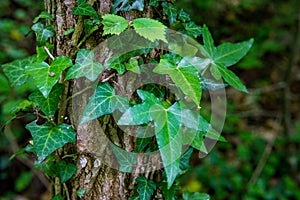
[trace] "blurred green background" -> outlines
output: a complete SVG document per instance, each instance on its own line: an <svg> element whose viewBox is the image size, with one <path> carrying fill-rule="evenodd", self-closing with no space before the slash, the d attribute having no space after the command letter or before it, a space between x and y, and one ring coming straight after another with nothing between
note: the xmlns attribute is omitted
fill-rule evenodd
<svg viewBox="0 0 300 200"><path fill-rule="evenodd" d="M191 163L192 168L186 176L182 177L183 188L193 192L205 192L211 195L211 199L249 200L253 199L278 199L283 200L300 199L300 88L299 37L300 0L293 0L180 0L176 2L180 8L184 8L198 25L206 24L210 29L217 44L223 42L240 42L252 37L256 40L249 54L237 65L232 68L249 88L249 94L244 94L231 88L227 89L228 107L226 120L222 135L229 141L226 143L218 143L210 153L205 158L199 159L197 153L193 155ZM9 161L9 157L20 148L26 146L30 134L24 130L23 125L33 119L32 115L24 114L7 126L0 134L0 179L1 183L0 192L0 199L47 199L47 182L44 176L33 169L33 158L23 155ZM34 37L30 30L33 18L43 9L43 3L36 0L0 0L0 64L30 55L35 52ZM11 112L19 103L23 101L31 90L30 85L26 85L18 88L10 88L6 78L1 70L0 77L0 125L4 124L11 116Z"/></svg>

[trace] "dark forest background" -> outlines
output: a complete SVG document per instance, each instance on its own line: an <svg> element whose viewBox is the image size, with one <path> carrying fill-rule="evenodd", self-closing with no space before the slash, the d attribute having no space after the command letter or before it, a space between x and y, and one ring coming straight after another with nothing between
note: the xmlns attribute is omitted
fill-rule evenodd
<svg viewBox="0 0 300 200"><path fill-rule="evenodd" d="M221 200L226 199L232 200L237 199L249 200L266 199L278 199L283 200L300 199L300 72L300 56L299 52L300 44L300 0L289 0L285 1L275 0L180 0L176 2L180 8L184 8L198 25L206 24L210 29L216 43L244 41L252 37L256 40L250 52L238 65L233 67L234 72L240 77L249 89L249 94L239 92L231 88L227 88L227 99L228 107L225 127L222 134L228 142L219 142L205 158L199 159L198 154L194 153L191 163L192 167L188 174L182 177L183 188L193 192L205 192L211 195L211 199ZM9 159L13 154L26 145L31 136L24 128L24 124L32 120L34 116L25 114L8 125L0 135L0 179L1 183L0 192L0 199L48 199L48 183L42 174L33 169L33 158L29 155L18 156L13 159ZM34 18L43 8L43 2L32 0L0 0L0 64L30 55L35 52L34 35L30 30ZM16 88L10 88L7 79L0 70L0 125L4 124L10 118L15 106L22 102L32 89L30 85L26 85Z"/></svg>

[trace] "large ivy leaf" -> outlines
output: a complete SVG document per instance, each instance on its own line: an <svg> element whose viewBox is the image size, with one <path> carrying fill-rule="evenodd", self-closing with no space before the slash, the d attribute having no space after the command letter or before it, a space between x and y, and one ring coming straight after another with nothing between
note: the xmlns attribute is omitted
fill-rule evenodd
<svg viewBox="0 0 300 200"><path fill-rule="evenodd" d="M31 29L36 33L36 39L39 46L45 44L45 43L49 38L54 36L55 35L55 31L52 25L48 26L45 27L43 23L37 22L39 23L34 24Z"/></svg>
<svg viewBox="0 0 300 200"><path fill-rule="evenodd" d="M137 154L133 152L128 152L115 145L111 143L110 144L110 145L117 159L120 166L119 165L119 170L122 172L131 172L132 170L132 166L137 164Z"/></svg>
<svg viewBox="0 0 300 200"><path fill-rule="evenodd" d="M137 125L146 124L150 121L151 121L150 113L149 112L151 105L147 104L148 103L144 103L142 104L138 104L134 106L129 108L121 117L118 122L118 125Z"/></svg>
<svg viewBox="0 0 300 200"><path fill-rule="evenodd" d="M210 64L211 60L207 58L203 58L191 56L186 56L185 58L184 56L180 62L180 65L191 65L195 67L198 71L202 71Z"/></svg>
<svg viewBox="0 0 300 200"><path fill-rule="evenodd" d="M69 69L65 79L67 80L75 78L84 77L85 77L92 81L95 81L104 68L104 66L98 62L94 62L94 55L93 51L88 50L84 49L80 49L77 54L76 60L75 61L75 65L73 66Z"/></svg>
<svg viewBox="0 0 300 200"><path fill-rule="evenodd" d="M72 12L74 15L91 16L95 16L97 14L93 7L89 4L87 4L85 0L81 1L78 1L78 3L77 7L73 7Z"/></svg>
<svg viewBox="0 0 300 200"><path fill-rule="evenodd" d="M149 200L152 195L156 189L156 187L155 183L151 180L147 180L147 178L143 176L139 176L136 180L138 183L138 185L137 190L139 194L140 200Z"/></svg>
<svg viewBox="0 0 300 200"><path fill-rule="evenodd" d="M25 128L29 130L33 138L34 145L34 149L38 157L38 161L43 161L46 157L59 148L70 142L75 142L76 136L76 134L71 125L63 124L54 127L50 124L47 123L42 125L37 125L35 121L31 122L32 123L27 124Z"/></svg>
<svg viewBox="0 0 300 200"><path fill-rule="evenodd" d="M181 116L180 111L180 107L178 103L176 103L167 109L162 106L157 104L151 107L150 114L155 123L155 129L156 137L159 149L165 169L167 177L168 187L171 187L176 177L180 172L179 166L182 147L182 136L180 130L180 118Z"/></svg>
<svg viewBox="0 0 300 200"><path fill-rule="evenodd" d="M25 74L24 73L25 66L34 63L36 60L36 55L24 59L18 60L2 65L3 71L8 78L11 86L18 86L22 85L28 81L29 75Z"/></svg>
<svg viewBox="0 0 300 200"><path fill-rule="evenodd" d="M237 63L239 60L245 56L252 46L254 40L253 39L239 43L234 44L232 43L226 43L219 45L216 49L214 53L213 59L215 63L221 63L225 65L226 66L230 66Z"/></svg>
<svg viewBox="0 0 300 200"><path fill-rule="evenodd" d="M210 32L207 26L205 24L203 27L203 37L204 47L207 51L211 59L213 57L215 49L214 42L214 41Z"/></svg>
<svg viewBox="0 0 300 200"><path fill-rule="evenodd" d="M160 74L169 74L172 80L183 92L183 93L189 97L198 105L200 104L201 94L201 85L197 70L194 66L186 62L179 63L178 66L173 62L168 59L163 59L165 58L161 59L159 64L154 68L153 72ZM189 64L190 65L185 65L185 64Z"/></svg>
<svg viewBox="0 0 300 200"><path fill-rule="evenodd" d="M77 169L76 165L72 164L73 163L68 163L68 164L63 160L62 160L58 162L56 167L57 167L58 172L61 183L65 183L68 180L74 175L77 170Z"/></svg>
<svg viewBox="0 0 300 200"><path fill-rule="evenodd" d="M115 15L118 11L123 11L136 10L143 11L144 7L144 0L115 0L115 2L112 6L112 11Z"/></svg>
<svg viewBox="0 0 300 200"><path fill-rule="evenodd" d="M101 83L96 89L93 95L90 97L89 102L86 107L81 118L80 124L82 124L102 116L106 114L110 114L114 111L118 109L122 112L125 112L126 110L129 106L128 99L125 97L120 96L114 94L114 88L107 83Z"/></svg>
<svg viewBox="0 0 300 200"><path fill-rule="evenodd" d="M72 60L67 57L62 56L55 58L55 59L50 65L50 66L45 62L38 63L34 63L30 64L25 67L25 73L30 75L34 78L35 84L41 92L45 98L47 98L52 88L57 82L63 70L71 66L72 64Z"/></svg>
<svg viewBox="0 0 300 200"><path fill-rule="evenodd" d="M127 28L129 24L127 20L124 18L123 17L111 14L107 14L101 17L103 18L103 19L101 23L104 25L103 30L104 30L103 35L111 34L115 34L119 35L122 32Z"/></svg>
<svg viewBox="0 0 300 200"><path fill-rule="evenodd" d="M133 22L133 26L136 32L137 33L143 37L153 42L156 40L161 40L165 42L167 42L165 34L166 32L166 26L165 26L160 22L159 21L147 18L138 18L131 21Z"/></svg>
<svg viewBox="0 0 300 200"><path fill-rule="evenodd" d="M46 99L40 91L33 92L35 93L30 94L29 99L30 100L34 102L47 116L53 116L55 113L56 112L59 100L59 97L63 91L64 87L64 86L60 84L56 84L58 85L55 85L47 98Z"/></svg>
<svg viewBox="0 0 300 200"><path fill-rule="evenodd" d="M177 7L171 4L166 3L168 2L164 2L163 1L162 6L164 10L164 12L168 17L170 25L173 25L176 21L177 16L178 12Z"/></svg>
<svg viewBox="0 0 300 200"><path fill-rule="evenodd" d="M245 92L247 92L247 88L245 86L241 81L238 76L237 76L230 70L225 67L223 66L225 65L218 64L217 66L218 70L223 78L224 78L227 83L232 86L238 90Z"/></svg>

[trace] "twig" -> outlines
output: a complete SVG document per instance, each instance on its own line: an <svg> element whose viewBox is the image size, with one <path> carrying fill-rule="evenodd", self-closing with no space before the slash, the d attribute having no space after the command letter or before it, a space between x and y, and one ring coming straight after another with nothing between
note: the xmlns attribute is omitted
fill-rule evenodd
<svg viewBox="0 0 300 200"><path fill-rule="evenodd" d="M54 60L55 59L53 55L50 53L49 49L45 46L44 45L44 49L51 59Z"/></svg>
<svg viewBox="0 0 300 200"><path fill-rule="evenodd" d="M70 200L70 197L68 189L65 183L63 183L63 186L66 193L66 196L67 200Z"/></svg>

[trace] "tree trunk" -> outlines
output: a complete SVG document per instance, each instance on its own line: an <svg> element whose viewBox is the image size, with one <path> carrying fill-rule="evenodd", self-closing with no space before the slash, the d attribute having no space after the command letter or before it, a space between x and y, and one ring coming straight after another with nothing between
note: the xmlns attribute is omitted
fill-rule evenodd
<svg viewBox="0 0 300 200"><path fill-rule="evenodd" d="M139 176L137 168L131 173L123 173L102 162L104 160L116 165L114 157L111 151L107 148L110 141L129 152L134 149L135 141L134 137L124 134L116 125L112 117L108 116L101 117L100 119L91 121L82 125L78 125L80 115L83 111L92 92L88 90L86 92L76 96L70 101L67 99L73 94L82 89L82 85L85 85L85 79L77 79L73 81L65 82L65 90L62 96L59 104L58 119L58 123L66 122L71 123L77 133L77 139L76 144L65 147L58 155L61 156L72 153L77 155L76 158L77 172L71 180L62 185L59 184L59 180L55 180L55 186L54 190L55 194L61 194L68 199L77 199L76 190L86 190L82 199L89 200L111 199L115 200L122 199L127 199L131 196L136 177ZM84 21L82 16L77 16L72 14L72 8L77 5L77 0L45 0L46 11L54 17L54 26L56 31L56 35L51 42L54 44L54 56L68 56L74 60L75 55L79 48L85 48L91 50L99 43L104 40L101 36L101 25L99 25L99 29L95 32L78 48L79 41L84 37L83 26ZM145 4L144 11L135 11L121 12L120 14L128 20L131 20L137 17L144 17L153 18L153 10L149 5L149 1L145 0ZM101 16L110 12L111 7L114 2L113 0L91 0L87 2L92 5ZM127 84L129 80L119 77L115 77L113 82L121 86L120 90L126 93L133 90L133 85ZM73 34L67 35L62 33L70 28L75 28ZM98 80L106 78L104 72ZM136 81L134 76L128 79ZM104 60L106 53L102 53Z"/></svg>

